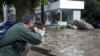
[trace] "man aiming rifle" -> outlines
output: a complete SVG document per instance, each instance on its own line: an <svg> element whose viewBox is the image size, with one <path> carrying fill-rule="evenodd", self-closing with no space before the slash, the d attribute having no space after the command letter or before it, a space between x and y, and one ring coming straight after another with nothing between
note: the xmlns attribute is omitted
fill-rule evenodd
<svg viewBox="0 0 100 56"><path fill-rule="evenodd" d="M27 13L23 15L22 18L21 23L18 23L9 28L5 34L0 40L0 56L23 56L23 52L25 51L25 47L26 43L30 43L36 45L40 44L42 42L42 38L45 32L45 28L44 27L41 29L37 28L39 27L34 27L34 21L35 23L33 15L31 13Z"/></svg>

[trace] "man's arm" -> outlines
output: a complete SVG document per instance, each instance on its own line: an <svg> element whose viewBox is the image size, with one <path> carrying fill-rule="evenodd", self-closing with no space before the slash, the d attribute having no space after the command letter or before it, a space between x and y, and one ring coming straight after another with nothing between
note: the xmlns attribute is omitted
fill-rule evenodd
<svg viewBox="0 0 100 56"><path fill-rule="evenodd" d="M42 39L42 37L40 33L34 32L36 33L32 32L30 32L32 31L27 29L26 31L26 29L22 29L20 33L19 31L19 39L21 39L28 42L32 44L35 44L36 45L41 43Z"/></svg>

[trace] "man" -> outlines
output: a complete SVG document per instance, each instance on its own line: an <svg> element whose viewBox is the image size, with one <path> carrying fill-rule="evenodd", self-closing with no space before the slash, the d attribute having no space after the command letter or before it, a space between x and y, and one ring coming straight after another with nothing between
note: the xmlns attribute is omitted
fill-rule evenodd
<svg viewBox="0 0 100 56"><path fill-rule="evenodd" d="M31 13L28 13L24 14L22 18L22 22L20 23L18 23L14 25L10 28L8 29L6 33L2 39L0 39L0 56L23 56L23 53L25 49L25 46L27 42L32 44L36 45L41 43L42 37L44 35L45 29L43 28L44 29L39 29L36 27L34 27L34 22L33 17ZM33 31L34 28L34 33Z"/></svg>

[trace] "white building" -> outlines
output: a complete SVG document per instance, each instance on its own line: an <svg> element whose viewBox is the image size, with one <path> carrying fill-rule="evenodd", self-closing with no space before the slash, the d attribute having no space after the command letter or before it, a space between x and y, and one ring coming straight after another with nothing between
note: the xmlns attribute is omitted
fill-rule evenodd
<svg viewBox="0 0 100 56"><path fill-rule="evenodd" d="M81 18L81 10L84 9L84 1L82 0L54 0L56 1L52 2L47 5L45 5L45 10L44 8L45 13L46 23L47 25L52 24L66 25L67 23L71 23L72 21L77 19L78 20L82 19ZM36 12L34 12L38 15L40 15L41 11L40 7L38 7L37 9L36 7Z"/></svg>

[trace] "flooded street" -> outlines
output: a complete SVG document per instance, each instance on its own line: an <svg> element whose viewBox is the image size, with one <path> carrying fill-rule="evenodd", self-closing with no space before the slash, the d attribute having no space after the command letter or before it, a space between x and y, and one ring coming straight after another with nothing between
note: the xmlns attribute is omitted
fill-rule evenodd
<svg viewBox="0 0 100 56"><path fill-rule="evenodd" d="M71 29L59 30L51 29L46 32L46 36L43 38L46 40L43 40L44 42L38 46L33 46L29 52L28 52L27 56L100 56L100 29L92 30L86 30L88 31L84 30L75 30Z"/></svg>

